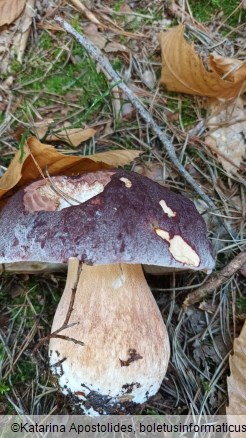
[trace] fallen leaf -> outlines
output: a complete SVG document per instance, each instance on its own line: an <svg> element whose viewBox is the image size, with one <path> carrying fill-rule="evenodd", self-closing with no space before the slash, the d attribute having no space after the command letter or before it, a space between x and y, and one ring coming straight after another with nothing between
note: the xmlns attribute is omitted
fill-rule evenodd
<svg viewBox="0 0 246 438"><path fill-rule="evenodd" d="M156 78L154 72L150 70L145 70L142 74L142 79L145 85L151 90L153 90L156 84Z"/></svg>
<svg viewBox="0 0 246 438"><path fill-rule="evenodd" d="M26 5L22 15L20 18L20 21L18 27L18 31L14 37L13 45L13 49L17 55L17 59L21 64L23 59L23 58L26 47L28 40L29 35L31 26L34 18L36 14L35 7L35 0L26 0Z"/></svg>
<svg viewBox="0 0 246 438"><path fill-rule="evenodd" d="M232 82L235 81L235 82L244 84L246 77L246 61L243 62L237 59L226 57L221 56L215 53L210 55L210 65L212 66L213 70L217 72L221 76Z"/></svg>
<svg viewBox="0 0 246 438"><path fill-rule="evenodd" d="M46 136L46 141L56 141L61 140L59 141L64 142L74 147L76 147L81 143L91 138L96 134L96 130L93 128L71 128L69 122L68 124L64 124L60 129L60 130L51 134ZM49 128L55 121L51 118L46 118L33 124L32 129L35 134L40 140L46 135Z"/></svg>
<svg viewBox="0 0 246 438"><path fill-rule="evenodd" d="M83 129L79 128L68 128L48 136L46 139L48 141L55 141L59 140L67 143L75 147L76 147L83 142L91 138L96 134L96 130L92 128L87 128Z"/></svg>
<svg viewBox="0 0 246 438"><path fill-rule="evenodd" d="M19 16L22 12L25 6L26 2L26 0L0 0L0 27L6 25L8 25L15 21Z"/></svg>
<svg viewBox="0 0 246 438"><path fill-rule="evenodd" d="M202 60L195 51L194 45L187 42L184 37L184 26L180 25L160 34L160 40L162 55L162 69L160 82L166 86L168 90L190 94L218 98L223 98L227 99L234 98L243 93L246 89L246 63L237 60L231 59L229 64L228 58L220 57L216 55L210 55L207 61L210 70L206 69Z"/></svg>
<svg viewBox="0 0 246 438"><path fill-rule="evenodd" d="M228 105L224 105L220 103L216 103L210 106L209 111L209 115L207 123L207 127L209 128L209 134L205 139L205 143L211 148L212 152L217 154L218 160L227 172L229 176L235 175L237 174L242 160L246 151L246 144L245 140L246 136L246 108L244 107L244 103L242 99L238 97L237 101Z"/></svg>
<svg viewBox="0 0 246 438"><path fill-rule="evenodd" d="M131 119L134 115L135 117L136 111L135 109L130 102L126 102L128 103L124 103L121 108L121 114L124 119Z"/></svg>
<svg viewBox="0 0 246 438"><path fill-rule="evenodd" d="M125 45L118 43L114 42L110 42L105 46L104 50L106 53L119 52L129 52L129 50Z"/></svg>
<svg viewBox="0 0 246 438"><path fill-rule="evenodd" d="M129 24L136 19L136 15L134 15L134 11L131 8L127 3L123 3L120 7L119 11L124 14L125 21L128 25Z"/></svg>
<svg viewBox="0 0 246 438"><path fill-rule="evenodd" d="M98 32L97 26L95 24L91 23L91 24L87 26L84 30L84 31L86 35L92 43L102 50L105 46L107 42L107 39L101 34L103 33Z"/></svg>
<svg viewBox="0 0 246 438"><path fill-rule="evenodd" d="M234 340L233 351L233 355L231 355L229 361L231 374L227 379L227 383L229 400L229 404L226 410L227 416L229 421L233 424L239 425L243 418L245 421L246 405L246 322L245 322L239 337ZM235 433L230 435L233 436L241 436ZM241 415L245 416L240 418L240 414ZM234 416L230 419L230 416Z"/></svg>
<svg viewBox="0 0 246 438"><path fill-rule="evenodd" d="M162 185L166 185L165 180L169 175L169 171L168 173L167 170L162 164L158 163L150 162L152 163L145 163L138 165L135 166L134 171Z"/></svg>
<svg viewBox="0 0 246 438"><path fill-rule="evenodd" d="M57 151L54 147L40 142L34 137L29 137L23 147L24 157L21 151L17 151L6 172L0 179L0 198L12 195L14 191L22 186L27 184L41 177L40 170L45 173L47 167L50 175L56 175L60 174L69 175L75 175L84 171L90 172L108 168L122 166L128 164L141 154L141 151L129 150L125 150L111 151L93 155L87 157L69 156L63 154Z"/></svg>
<svg viewBox="0 0 246 438"><path fill-rule="evenodd" d="M111 166L116 167L123 166L127 164L129 164L135 159L142 153L142 151L130 150L117 150L113 151L110 151L99 153L92 155L89 156L89 158L96 162L100 161L106 163Z"/></svg>
<svg viewBox="0 0 246 438"><path fill-rule="evenodd" d="M54 119L50 118L46 118L32 124L32 130L38 138L38 139L42 139L46 134L48 130L50 125L52 125L53 122L54 124Z"/></svg>
<svg viewBox="0 0 246 438"><path fill-rule="evenodd" d="M0 73L7 75L11 72L11 66L8 65L14 57L21 63L26 46L29 34L31 24L36 13L36 9L35 6L36 0L16 0L12 1L6 0L0 0L0 24L4 18L3 5L5 3L10 11L13 10L17 17L14 22L11 23L11 26L5 26L1 28L0 37ZM19 5L17 9L14 8L17 3ZM19 9L22 12L19 14Z"/></svg>

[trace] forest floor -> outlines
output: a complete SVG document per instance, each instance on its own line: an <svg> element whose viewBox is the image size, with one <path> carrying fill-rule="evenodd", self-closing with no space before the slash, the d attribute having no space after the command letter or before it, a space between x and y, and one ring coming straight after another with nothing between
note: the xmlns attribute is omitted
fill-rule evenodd
<svg viewBox="0 0 246 438"><path fill-rule="evenodd" d="M243 156L239 165L230 167L236 152L232 149L227 155L228 167L206 140L209 128L208 100L204 97L170 91L159 83L162 63L159 34L180 23L185 23L185 38L193 44L203 60L211 52L244 61L246 56L246 2L209 0L195 1L125 1L86 1L86 11L79 10L74 1L32 1L30 33L22 56L18 47L12 49L11 34L17 25L0 28L0 38L2 42L10 41L8 49L0 53L0 173L4 174L15 153L28 137L34 136L44 143L53 144L63 154L83 156L116 149L126 150L131 149L141 150L142 154L128 169L136 171L190 198L204 217L212 244L217 274L241 252L245 244L245 181L243 177ZM239 333L246 315L246 270L237 270L198 302L184 309L183 303L188 294L207 282L209 274L191 271L161 275L145 274L165 321L170 338L171 356L167 374L158 393L141 411L145 414L224 414L228 400L227 389L227 377L229 373L229 357L234 339ZM56 307L64 287L66 275L62 272L36 274L5 272L0 279L0 414L65 414L74 412L72 404L59 390L48 368L48 344L44 344L33 354L37 341L49 334ZM62 30L54 20L55 14L63 17L79 32L83 33L102 50L107 59L141 101L154 119L170 138L181 163L218 208L213 212L175 168L159 138L143 120L126 96L122 95L102 69L72 37ZM94 128L97 134L87 140L74 145L72 141L54 140L54 136L69 128ZM242 95L240 123L245 152L246 124L246 105Z"/></svg>

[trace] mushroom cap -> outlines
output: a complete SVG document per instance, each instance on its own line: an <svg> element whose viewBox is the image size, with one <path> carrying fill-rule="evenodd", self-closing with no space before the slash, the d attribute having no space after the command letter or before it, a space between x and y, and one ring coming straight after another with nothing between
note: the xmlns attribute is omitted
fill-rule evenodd
<svg viewBox="0 0 246 438"><path fill-rule="evenodd" d="M61 187L66 194L66 187L69 193L80 199L80 204L70 205L54 192L50 196L50 183L46 180L35 182L17 192L4 207L0 213L0 263L23 261L66 263L70 257L76 257L86 264L112 264L116 263L145 264L197 270L210 270L215 266L204 220L190 200L183 196L163 187L149 179L136 173L122 170L107 170L91 173L85 173L75 177L51 177L55 187ZM30 206L33 192L43 206L37 207ZM39 196L40 186L49 188L48 192L43 191ZM36 209L47 209L43 211L32 211ZM90 194L84 197L85 191Z"/></svg>

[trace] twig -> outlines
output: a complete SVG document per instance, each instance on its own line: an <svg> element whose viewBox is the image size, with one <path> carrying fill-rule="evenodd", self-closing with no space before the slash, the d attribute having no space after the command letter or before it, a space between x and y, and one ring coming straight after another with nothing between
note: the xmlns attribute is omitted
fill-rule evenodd
<svg viewBox="0 0 246 438"><path fill-rule="evenodd" d="M55 185L53 180L48 171L48 167L47 164L45 170L47 178L50 184L50 188L57 194L61 197L71 206L74 204L72 202L78 203L76 204L81 204L81 202L70 195L64 192ZM71 203L70 200L72 201Z"/></svg>
<svg viewBox="0 0 246 438"><path fill-rule="evenodd" d="M34 348L32 352L32 355L34 355L38 349L52 338L58 338L73 342L79 344L83 346L84 344L83 342L79 341L78 340L65 335L59 335L60 332L77 324L76 322L68 325L66 324L65 326L64 324L58 329L44 337L40 339L40 340Z"/></svg>
<svg viewBox="0 0 246 438"><path fill-rule="evenodd" d="M211 293L223 284L245 264L246 264L246 251L243 251L236 256L232 261L221 270L218 274L212 275L206 283L195 291L189 294L188 295L183 303L183 308L186 308L200 301L207 296L207 294Z"/></svg>
<svg viewBox="0 0 246 438"><path fill-rule="evenodd" d="M168 154L171 161L175 165L179 172L209 207L214 210L216 207L212 200L207 196L198 184L185 169L179 160L177 156L171 141L165 132L163 132L159 126L154 120L150 114L136 96L124 82L120 75L114 70L108 60L97 47L94 46L85 36L78 33L69 23L57 16L53 18L86 49L89 54L107 73L117 85L127 96L129 100L139 113L142 118L152 129L162 143Z"/></svg>
<svg viewBox="0 0 246 438"><path fill-rule="evenodd" d="M79 279L81 271L81 267L78 259L74 257L69 259L68 264L68 268L67 281L65 287L64 294L71 293L69 305L67 313L64 321L61 327L50 334L41 339L35 347L32 354L34 354L43 344L47 342L52 338L58 338L69 341L73 342L82 346L85 344L81 341L78 341L77 339L64 335L60 335L59 333L64 330L77 324L77 322L69 324L68 323L73 310L73 307Z"/></svg>
<svg viewBox="0 0 246 438"><path fill-rule="evenodd" d="M76 277L74 280L74 284L72 288L71 286L71 294L70 301L68 309L63 325L63 327L68 325L69 320L72 312L77 289L79 279L82 269L80 263L78 264L77 258L75 261L77 268L77 273L75 270L74 276L76 272ZM69 262L70 264L74 262L70 258ZM71 273L71 270L70 271Z"/></svg>
<svg viewBox="0 0 246 438"><path fill-rule="evenodd" d="M98 25L102 24L100 22L90 10L79 0L69 0L69 1L78 11L83 13L86 17L87 18L93 23Z"/></svg>

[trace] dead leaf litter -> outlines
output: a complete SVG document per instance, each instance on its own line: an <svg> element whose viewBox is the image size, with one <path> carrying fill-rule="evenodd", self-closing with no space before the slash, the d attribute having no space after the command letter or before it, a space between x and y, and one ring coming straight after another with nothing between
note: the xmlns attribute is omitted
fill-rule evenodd
<svg viewBox="0 0 246 438"><path fill-rule="evenodd" d="M0 192L2 205L19 187L33 180L64 172L70 174L126 165L130 168L193 199L204 216L217 260L217 269L212 275L177 272L170 273L147 271L146 276L167 325L172 347L172 355L167 376L157 396L149 402L143 413L169 414L194 412L200 414L226 412L228 359L234 336L238 334L240 317L245 315L245 261L224 277L227 267L234 266L245 248L245 205L244 176L246 133L245 127L246 53L244 45L246 26L238 22L236 28L226 28L226 18L211 17L210 21L202 24L191 16L195 2L190 2L189 7L175 1L171 7L158 3L143 2L140 10L137 2L116 5L109 1L101 5L93 1L85 4L78 0L66 2L21 0L9 6L7 0L0 0L0 122L1 171ZM53 315L54 302L58 301L64 283L63 266L54 267L55 275L44 267L36 266L38 276L29 275L36 268L19 266L19 274L2 275L0 294L3 307L0 317L4 360L0 367L1 375L6 385L11 377L15 387L0 395L0 411L24 412L24 407L37 414L58 413L74 413L70 404L55 388L47 373L47 345L36 352L37 366L31 355L37 340L47 336ZM168 134L177 157L195 182L214 203L216 208L209 208L177 170L151 125L143 120L118 81L113 80L92 57L89 62L94 66L86 77L87 85L83 82L88 56L53 19L55 15L61 16L87 36L103 53L163 132ZM228 380L229 400L228 414L232 414L245 400L241 376L245 371L243 367L243 334L234 344L234 355L231 359L231 376ZM26 377L22 363L30 365L31 372ZM191 306L182 309L183 300L191 298ZM21 293L12 293L21 280ZM185 19L187 24L176 25L174 20ZM71 68L72 73L67 82L58 81L65 78ZM220 34L220 26L230 34Z"/></svg>

